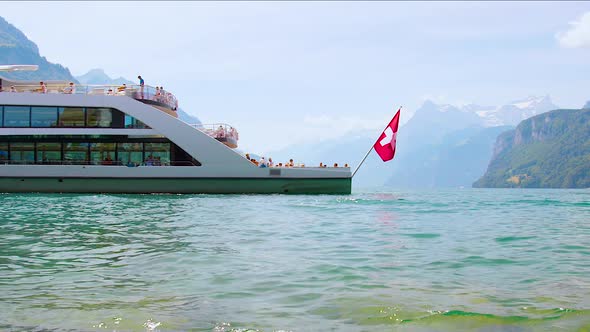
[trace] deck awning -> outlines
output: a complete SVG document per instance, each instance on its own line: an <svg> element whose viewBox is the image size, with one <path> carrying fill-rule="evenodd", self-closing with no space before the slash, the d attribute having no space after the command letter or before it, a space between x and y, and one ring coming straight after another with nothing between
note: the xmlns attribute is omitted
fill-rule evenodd
<svg viewBox="0 0 590 332"><path fill-rule="evenodd" d="M0 71L6 71L10 72L15 71L34 71L38 70L39 65L0 65Z"/></svg>

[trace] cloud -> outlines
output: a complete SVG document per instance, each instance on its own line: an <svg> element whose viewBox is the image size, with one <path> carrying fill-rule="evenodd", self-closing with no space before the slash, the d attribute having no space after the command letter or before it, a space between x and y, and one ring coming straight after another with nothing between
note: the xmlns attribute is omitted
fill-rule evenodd
<svg viewBox="0 0 590 332"><path fill-rule="evenodd" d="M586 12L576 21L570 23L570 28L568 31L556 34L556 37L559 43L562 47L571 48L590 47L590 12Z"/></svg>

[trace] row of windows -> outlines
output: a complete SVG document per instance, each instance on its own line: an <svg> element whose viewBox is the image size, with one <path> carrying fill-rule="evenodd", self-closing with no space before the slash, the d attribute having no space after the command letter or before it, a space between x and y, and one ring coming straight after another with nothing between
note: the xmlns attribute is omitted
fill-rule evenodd
<svg viewBox="0 0 590 332"><path fill-rule="evenodd" d="M109 143L57 142L0 142L0 163L23 164L80 164L103 165L119 165L136 166L140 165L155 166L165 165L200 166L198 162L194 160L190 161L185 158L173 158L177 155L185 155L186 153L172 143L125 142Z"/></svg>
<svg viewBox="0 0 590 332"><path fill-rule="evenodd" d="M135 135L130 137L127 135L102 135L98 134L84 135L65 135L44 134L40 135L12 135L4 136L0 135L0 142L91 142L89 143L100 142L111 143L126 142L151 143L151 142L170 143L172 142L161 135Z"/></svg>
<svg viewBox="0 0 590 332"><path fill-rule="evenodd" d="M69 128L73 127L100 128L150 128L140 121L118 110L110 108L62 107L36 106L0 106L0 125L3 127L32 127L36 128L53 127L64 127Z"/></svg>

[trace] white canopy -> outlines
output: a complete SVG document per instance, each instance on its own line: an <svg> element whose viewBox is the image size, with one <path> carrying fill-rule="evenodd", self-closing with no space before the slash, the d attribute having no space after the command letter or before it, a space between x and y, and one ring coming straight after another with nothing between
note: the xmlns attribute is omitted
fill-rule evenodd
<svg viewBox="0 0 590 332"><path fill-rule="evenodd" d="M38 69L38 65L0 65L0 71L35 71Z"/></svg>

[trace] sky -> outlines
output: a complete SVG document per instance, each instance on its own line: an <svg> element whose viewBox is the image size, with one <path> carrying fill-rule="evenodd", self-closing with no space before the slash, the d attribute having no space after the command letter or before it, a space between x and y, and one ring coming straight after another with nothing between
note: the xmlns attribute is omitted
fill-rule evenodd
<svg viewBox="0 0 590 332"><path fill-rule="evenodd" d="M0 3L0 15L23 32L38 45L42 56L68 67L73 75L81 75L94 68L101 68L112 77L122 76L132 80L141 74L148 85L162 86L176 95L182 108L205 123L230 123L240 131L240 147L247 152L264 153L302 142L318 142L362 130L379 135L399 106L403 104L402 122L407 121L427 98L438 103L500 105L532 95L550 95L554 103L565 108L580 108L590 97L590 2L431 2L295 2L231 2L24 2Z"/></svg>

